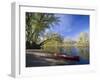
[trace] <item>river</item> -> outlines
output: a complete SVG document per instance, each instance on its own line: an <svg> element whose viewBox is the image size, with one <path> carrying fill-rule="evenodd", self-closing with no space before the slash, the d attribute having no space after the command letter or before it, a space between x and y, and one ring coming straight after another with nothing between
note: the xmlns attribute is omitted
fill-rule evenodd
<svg viewBox="0 0 100 80"><path fill-rule="evenodd" d="M64 53L66 55L75 56L79 56L80 58L80 60L78 61L70 61L66 63L73 64L89 64L90 63L89 58L89 54L90 56L89 51L89 47L73 47L75 46L72 47L62 48L62 53Z"/></svg>

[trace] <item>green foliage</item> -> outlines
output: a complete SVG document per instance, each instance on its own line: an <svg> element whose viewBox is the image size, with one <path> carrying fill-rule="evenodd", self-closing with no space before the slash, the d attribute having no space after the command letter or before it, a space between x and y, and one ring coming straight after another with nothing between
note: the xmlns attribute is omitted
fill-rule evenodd
<svg viewBox="0 0 100 80"><path fill-rule="evenodd" d="M57 18L54 14L42 13L36 13L26 12L26 41L30 42L30 43L39 41L38 38L39 40L39 35L44 32L44 31L46 28L50 28L50 26L54 26L53 25L58 23L59 21L58 16Z"/></svg>
<svg viewBox="0 0 100 80"><path fill-rule="evenodd" d="M62 40L60 36L58 38L58 35L56 34L53 35L48 37L48 39L44 41L43 46L42 44L42 49L47 52L52 53L58 53L59 52L59 48L62 42Z"/></svg>
<svg viewBox="0 0 100 80"><path fill-rule="evenodd" d="M83 32L81 33L80 33L77 43L78 46L89 46L89 37L87 33Z"/></svg>
<svg viewBox="0 0 100 80"><path fill-rule="evenodd" d="M63 42L63 38L60 34L56 33L50 33L46 35L46 39L49 40L54 40L59 42Z"/></svg>

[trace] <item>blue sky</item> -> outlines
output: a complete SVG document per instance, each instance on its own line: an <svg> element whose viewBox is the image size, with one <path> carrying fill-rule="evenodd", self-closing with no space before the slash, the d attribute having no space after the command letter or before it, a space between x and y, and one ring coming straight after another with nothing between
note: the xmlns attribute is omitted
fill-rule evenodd
<svg viewBox="0 0 100 80"><path fill-rule="evenodd" d="M58 26L58 24L56 24L48 30L45 31L49 32L47 31L59 33L61 35L65 38L67 37L70 38L76 38L79 34L79 33L83 32L87 32L88 34L89 30L89 15L82 15L68 14L55 14L55 16L59 17L60 21Z"/></svg>

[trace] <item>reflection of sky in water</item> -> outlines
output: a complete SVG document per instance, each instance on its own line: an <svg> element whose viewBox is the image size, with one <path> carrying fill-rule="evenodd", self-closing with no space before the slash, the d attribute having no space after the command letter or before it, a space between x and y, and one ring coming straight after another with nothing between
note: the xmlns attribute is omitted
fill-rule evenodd
<svg viewBox="0 0 100 80"><path fill-rule="evenodd" d="M79 62L75 62L76 65L77 64L89 64L89 49L87 48L80 48L73 47L69 48L63 49L63 53L67 55L76 56L80 56L80 61ZM72 62L73 63L74 65L74 62ZM71 62L71 61L70 60L70 62Z"/></svg>

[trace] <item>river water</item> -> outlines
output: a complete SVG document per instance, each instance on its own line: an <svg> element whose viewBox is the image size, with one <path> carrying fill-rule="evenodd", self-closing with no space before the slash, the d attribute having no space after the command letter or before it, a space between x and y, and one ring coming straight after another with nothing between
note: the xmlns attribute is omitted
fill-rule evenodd
<svg viewBox="0 0 100 80"><path fill-rule="evenodd" d="M56 61L55 63L56 59L50 58L40 57L36 55L35 56L36 52L32 51L30 55L29 52L27 52L26 57L26 67L31 67L46 66L55 66L59 65L57 66L62 65L76 65L89 64L90 63L89 58L90 53L89 52L89 47L76 47L72 46L74 47L64 47L66 48L62 47L64 48L59 48L60 53L64 54L68 56L79 56L80 60L79 58L79 61L66 60L62 61L63 60L57 60L57 63ZM48 59L51 60L53 61L48 61Z"/></svg>
<svg viewBox="0 0 100 80"><path fill-rule="evenodd" d="M62 48L62 53L64 53L66 55L75 56L79 56L80 58L80 60L78 61L70 61L66 63L71 64L89 64L90 63L89 58L89 54L90 56L89 51L89 47L68 47L66 48Z"/></svg>

